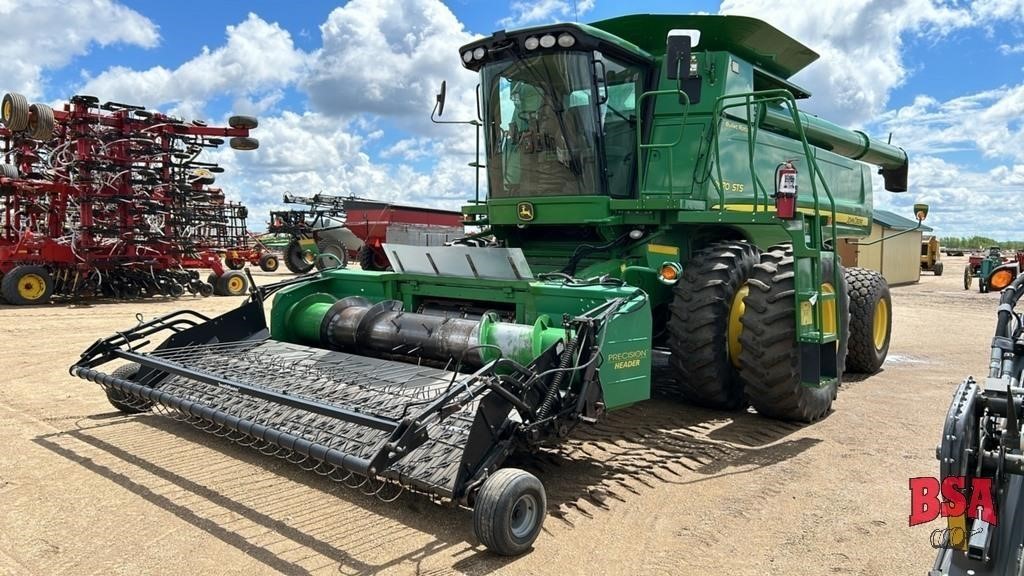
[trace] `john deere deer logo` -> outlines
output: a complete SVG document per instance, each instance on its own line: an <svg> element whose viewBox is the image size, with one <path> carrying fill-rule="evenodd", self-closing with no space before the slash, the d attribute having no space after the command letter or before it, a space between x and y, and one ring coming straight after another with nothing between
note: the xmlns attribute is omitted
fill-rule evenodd
<svg viewBox="0 0 1024 576"><path fill-rule="evenodd" d="M530 202L520 202L517 206L518 218L523 221L531 221L535 218L534 207Z"/></svg>

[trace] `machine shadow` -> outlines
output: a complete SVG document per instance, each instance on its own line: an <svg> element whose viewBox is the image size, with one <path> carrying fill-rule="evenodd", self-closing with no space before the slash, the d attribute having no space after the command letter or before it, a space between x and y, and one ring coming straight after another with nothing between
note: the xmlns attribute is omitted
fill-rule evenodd
<svg viewBox="0 0 1024 576"><path fill-rule="evenodd" d="M88 427L37 437L35 443L100 475L243 552L273 570L282 573L308 573L307 569L266 547L260 546L230 527L202 515L85 453L95 449L202 500L206 501L338 564L341 574L369 574L410 562L415 563L444 551L457 558L454 568L471 573L488 573L516 560L493 555L476 543L471 528L471 513L465 510L445 511L418 495L404 495L398 504L383 504L371 495L342 487L326 478L211 435L170 419L147 416L121 419L115 413L90 416ZM578 427L566 443L531 454L514 454L506 465L528 469L540 478L547 489L549 518L570 527L612 507L614 501L624 501L659 483L689 484L724 475L747 473L788 460L821 442L816 438L785 439L803 426L770 420L750 412L728 413L698 408L676 401L671 378L661 374L655 379L654 399L611 413L597 425ZM187 461L173 467L158 463L150 441L142 448L137 427L119 432L115 428L126 423L151 428L144 433L169 451L182 451L183 444L196 444L224 456L216 467L228 475L233 467L243 485L229 491L211 487L204 463ZM242 495L246 483L267 482L241 476L248 465L266 470L286 483L300 487L283 508L273 505L271 510ZM360 509L357 519L341 518L324 534L315 533L290 520L312 515L328 496ZM381 563L371 563L359 558L368 547L399 552ZM433 541L412 550L402 550L411 531L429 535ZM374 542L352 545L354 533Z"/></svg>

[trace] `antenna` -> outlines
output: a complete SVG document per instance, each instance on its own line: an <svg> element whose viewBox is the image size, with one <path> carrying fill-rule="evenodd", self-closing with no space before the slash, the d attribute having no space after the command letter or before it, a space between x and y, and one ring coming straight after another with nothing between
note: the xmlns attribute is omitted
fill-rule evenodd
<svg viewBox="0 0 1024 576"><path fill-rule="evenodd" d="M579 19L578 17L577 0L573 0L574 20L578 23Z"/></svg>

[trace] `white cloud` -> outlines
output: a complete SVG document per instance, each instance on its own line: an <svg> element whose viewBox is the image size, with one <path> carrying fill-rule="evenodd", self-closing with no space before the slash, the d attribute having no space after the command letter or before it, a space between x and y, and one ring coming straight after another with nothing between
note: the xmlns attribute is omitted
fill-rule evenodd
<svg viewBox="0 0 1024 576"><path fill-rule="evenodd" d="M898 2L872 2L868 0L808 3L801 0L724 0L720 11L725 14L739 14L761 18L798 40L820 54L821 58L792 79L799 84L806 86L814 95L804 107L840 124L859 124L871 119L885 108L890 92L904 82L908 74L902 58L903 36L913 34L935 38L972 23L972 16L966 9L937 4L931 0L905 0Z"/></svg>
<svg viewBox="0 0 1024 576"><path fill-rule="evenodd" d="M0 54L3 58L3 79L4 89L23 93L32 99L44 96L43 71L61 68L71 62L73 58L87 53L93 45L105 46L121 43L150 49L159 43L158 27L144 16L112 0L95 0L72 2L57 0L6 0L0 3L0 18L4 31L0 36Z"/></svg>
<svg viewBox="0 0 1024 576"><path fill-rule="evenodd" d="M93 78L88 78L80 92L97 95L100 99L137 103L151 107L172 105L173 112L186 117L201 117L206 101L212 97L231 95L249 111L262 111L270 107L280 96L276 90L296 82L303 72L308 55L295 47L289 33L276 23L268 23L255 14L249 14L245 21L226 28L227 42L214 50L204 47L199 55L174 69L159 66L139 71L119 66L110 68Z"/></svg>
<svg viewBox="0 0 1024 576"><path fill-rule="evenodd" d="M545 23L557 20L573 20L582 16L593 8L596 0L534 0L532 1L515 1L511 3L510 8L512 15L499 21L500 25L506 27L521 27L528 24Z"/></svg>
<svg viewBox="0 0 1024 576"><path fill-rule="evenodd" d="M1007 55L1024 53L1024 44L1008 45L1010 44L1001 44L998 48L1003 55Z"/></svg>
<svg viewBox="0 0 1024 576"><path fill-rule="evenodd" d="M353 0L344 6L334 10L320 27L323 45L314 55L310 73L300 84L307 92L316 109L332 115L367 113L404 118L409 129L432 133L429 117L436 93L442 80L449 82L445 118L468 119L475 113L475 94L476 76L462 68L457 49L474 38L448 8L438 0Z"/></svg>

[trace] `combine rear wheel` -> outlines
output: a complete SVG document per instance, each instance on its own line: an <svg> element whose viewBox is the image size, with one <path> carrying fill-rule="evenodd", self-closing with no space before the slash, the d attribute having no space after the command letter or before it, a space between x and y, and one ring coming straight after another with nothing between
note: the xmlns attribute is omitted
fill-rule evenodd
<svg viewBox="0 0 1024 576"><path fill-rule="evenodd" d="M347 251L341 243L325 240L318 243L318 251L321 256L316 257L315 266L319 270L338 268L343 268L347 267L348 261Z"/></svg>
<svg viewBox="0 0 1024 576"><path fill-rule="evenodd" d="M311 259L307 257L306 252L302 247L297 240L291 240L286 248L284 261L287 268L292 272L296 274L304 274L310 271L313 267L313 263Z"/></svg>
<svg viewBox="0 0 1024 576"><path fill-rule="evenodd" d="M23 265L16 267L8 273L4 275L0 281L0 292L5 300L11 304L20 305L44 304L48 302L53 292L53 280L47 269L40 266Z"/></svg>
<svg viewBox="0 0 1024 576"><path fill-rule="evenodd" d="M847 360L847 368L849 372L870 374L879 371L887 355L891 333L891 299L888 286L884 278L877 272L861 268L851 268L846 270L846 280L849 286L851 314L849 353Z"/></svg>
<svg viewBox="0 0 1024 576"><path fill-rule="evenodd" d="M477 494L474 506L474 532L482 544L495 553L506 556L514 556L528 551L540 533L546 514L546 495L542 484L535 476L523 470L512 468L503 468L488 477Z"/></svg>
<svg viewBox="0 0 1024 576"><path fill-rule="evenodd" d="M105 392L108 400L113 407L125 414L136 414L149 411L152 405L151 403L131 396L119 390L112 388L107 388ZM130 363L115 369L111 374L113 377L126 380L132 380L137 374L140 369L139 364L134 363Z"/></svg>
<svg viewBox="0 0 1024 576"><path fill-rule="evenodd" d="M809 423L827 415L838 389L838 382L817 388L803 385L799 348L796 335L795 278L793 251L790 245L773 246L762 255L749 280L749 293L745 299L745 310L742 318L743 330L740 339L740 374L748 401L763 416ZM832 266L826 263L822 271L822 292L838 292L835 303L839 306L840 328L835 328L836 304L824 306L825 330L838 332L836 357L840 375L845 361L849 323L849 307L845 281L838 288L834 286Z"/></svg>
<svg viewBox="0 0 1024 576"><path fill-rule="evenodd" d="M277 255L268 253L261 256L259 260L259 268L265 272L275 272L279 266L279 261Z"/></svg>
<svg viewBox="0 0 1024 576"><path fill-rule="evenodd" d="M696 404L718 409L733 410L747 406L738 372L744 299L749 289L747 282L755 265L759 263L759 251L755 246L741 242L722 242L704 249L692 258L676 288L668 326L671 361L684 399Z"/></svg>

